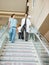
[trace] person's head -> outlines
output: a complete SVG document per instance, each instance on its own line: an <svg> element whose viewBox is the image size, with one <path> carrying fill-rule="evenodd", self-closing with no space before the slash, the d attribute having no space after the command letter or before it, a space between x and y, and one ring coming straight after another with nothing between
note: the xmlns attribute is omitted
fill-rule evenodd
<svg viewBox="0 0 49 65"><path fill-rule="evenodd" d="M29 15L28 14L28 18L31 19L31 16Z"/></svg>
<svg viewBox="0 0 49 65"><path fill-rule="evenodd" d="M12 13L11 18L15 18L15 14L13 14Z"/></svg>
<svg viewBox="0 0 49 65"><path fill-rule="evenodd" d="M21 26L21 24L18 25Z"/></svg>

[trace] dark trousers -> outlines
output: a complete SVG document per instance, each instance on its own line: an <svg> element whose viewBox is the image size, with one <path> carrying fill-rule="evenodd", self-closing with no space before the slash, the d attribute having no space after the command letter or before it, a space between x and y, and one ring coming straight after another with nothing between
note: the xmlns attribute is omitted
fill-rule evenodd
<svg viewBox="0 0 49 65"><path fill-rule="evenodd" d="M28 41L29 33L25 31L25 35L24 37L24 31L22 31L21 36L22 39L24 39L25 36L25 40L26 41Z"/></svg>
<svg viewBox="0 0 49 65"><path fill-rule="evenodd" d="M25 41L28 41L29 33L27 32L25 32Z"/></svg>
<svg viewBox="0 0 49 65"><path fill-rule="evenodd" d="M21 34L21 39L24 39L24 31L22 31Z"/></svg>
<svg viewBox="0 0 49 65"><path fill-rule="evenodd" d="M18 39L22 39L22 33L20 31L18 34Z"/></svg>

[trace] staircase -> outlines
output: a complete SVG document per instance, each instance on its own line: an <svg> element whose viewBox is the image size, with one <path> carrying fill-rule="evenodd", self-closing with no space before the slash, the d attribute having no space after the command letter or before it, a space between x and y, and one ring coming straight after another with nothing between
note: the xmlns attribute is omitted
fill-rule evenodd
<svg viewBox="0 0 49 65"><path fill-rule="evenodd" d="M39 40L35 41L31 40L27 41L27 42L23 40L16 40L15 43L11 43L10 41L6 41L8 42L4 44L1 55L0 56L0 65L49 65L49 55L48 55L46 50L44 48Z"/></svg>
<svg viewBox="0 0 49 65"><path fill-rule="evenodd" d="M2 54L0 56L0 65L39 65L39 61L38 56L36 52L36 50L31 40L27 42L26 42L23 40L16 40L15 43L12 43L9 41L5 44L2 50Z"/></svg>

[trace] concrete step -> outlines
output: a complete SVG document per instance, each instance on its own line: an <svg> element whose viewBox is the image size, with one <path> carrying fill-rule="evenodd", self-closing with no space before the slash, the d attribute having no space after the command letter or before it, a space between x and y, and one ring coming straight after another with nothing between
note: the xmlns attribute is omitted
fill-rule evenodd
<svg viewBox="0 0 49 65"><path fill-rule="evenodd" d="M28 53L2 53L1 57L4 56L10 56L17 57L15 56L20 57L33 57L34 58L38 56L36 54Z"/></svg>
<svg viewBox="0 0 49 65"><path fill-rule="evenodd" d="M0 65L39 65L37 61L36 63L34 62L19 62L7 61L2 61L1 60Z"/></svg>
<svg viewBox="0 0 49 65"><path fill-rule="evenodd" d="M35 48L33 47L35 46L31 45L22 44L24 45L19 44L21 45L16 44L18 45L13 46L15 45L9 45L2 47L5 48L18 48L16 47L21 48L19 47L23 48L24 46L24 48L28 47L31 48Z"/></svg>
<svg viewBox="0 0 49 65"><path fill-rule="evenodd" d="M37 58L29 57L23 57L25 56L21 57L14 57L8 56L6 57L7 56L1 57L0 61L1 60L2 61L14 61L18 62L16 61L24 62L22 61L27 62L37 62L39 60Z"/></svg>
<svg viewBox="0 0 49 65"><path fill-rule="evenodd" d="M36 65L40 65L39 64L36 51L34 46L32 42L33 41L27 41L27 42L20 40L22 41L15 41L15 43L10 43L8 40L8 43L7 43L3 46L2 53L0 56L0 60L2 65L5 64L7 65L7 61L8 61L8 64L11 65L17 64L18 65L18 64L21 65L21 64L24 65L34 65L32 64Z"/></svg>
<svg viewBox="0 0 49 65"><path fill-rule="evenodd" d="M43 64L49 61L49 56L47 56L47 53L41 44L40 44L40 42L37 43L37 42L34 44L34 42L31 41L27 41L28 42L20 40L15 41L15 43L12 43L9 40L8 43L5 44L5 45L3 46L3 49L2 49L2 54L0 55L0 62L2 65L7 65L8 62L8 65L42 65L39 63L40 60L41 59L42 62L43 62ZM36 50L39 52L37 53ZM46 61L46 59L48 60ZM35 47L37 47L35 48ZM38 57L38 56L40 56ZM39 58L40 57L40 59ZM34 46L35 45L35 46ZM38 55L37 55L38 54Z"/></svg>

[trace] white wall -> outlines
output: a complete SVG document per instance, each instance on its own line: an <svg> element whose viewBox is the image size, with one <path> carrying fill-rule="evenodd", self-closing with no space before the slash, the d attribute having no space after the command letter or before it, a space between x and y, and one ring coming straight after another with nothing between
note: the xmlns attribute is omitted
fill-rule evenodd
<svg viewBox="0 0 49 65"><path fill-rule="evenodd" d="M30 6L29 11L29 15L30 13L32 17L31 20L33 24L33 26L34 24L36 28L39 29L41 25L45 19L49 12L49 0L34 0L35 2L34 3L34 8L33 5L33 0L30 0L29 1L30 5L29 8Z"/></svg>

